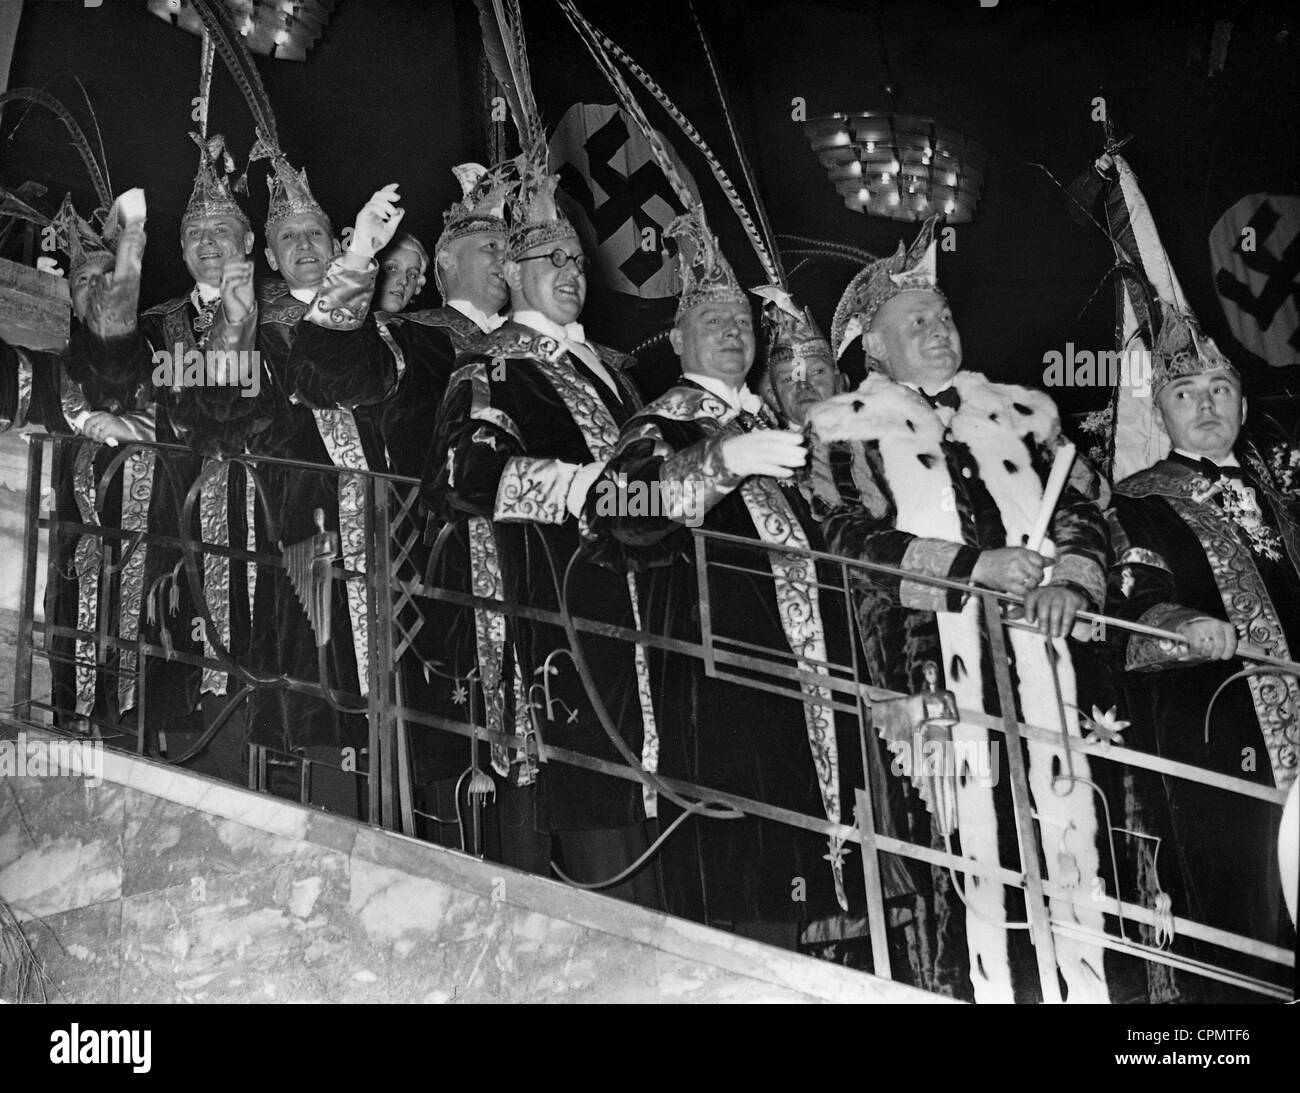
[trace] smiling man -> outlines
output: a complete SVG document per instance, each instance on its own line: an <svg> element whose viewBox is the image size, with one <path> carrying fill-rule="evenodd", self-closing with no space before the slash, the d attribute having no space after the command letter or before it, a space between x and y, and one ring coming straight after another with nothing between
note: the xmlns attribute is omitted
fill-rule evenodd
<svg viewBox="0 0 1300 1093"><path fill-rule="evenodd" d="M788 309L771 305L767 310L769 334L766 366L759 391L785 427L803 428L809 408L841 391L843 378L837 367L828 342L807 311L801 312L792 304Z"/></svg>
<svg viewBox="0 0 1300 1093"><path fill-rule="evenodd" d="M756 342L751 304L698 209L675 220L666 234L678 240L682 287L670 342L681 361L681 377L671 389L629 420L587 515L596 539L589 553L605 564L637 572L642 622L652 634L699 643L703 638L698 583L708 579L712 634L811 673L850 662L842 598L836 607L833 574L821 573L829 592L814 583L811 563L764 547L825 548L794 477L808 456L799 433L782 430L745 381L755 360ZM851 813L852 788L862 775L851 719L839 724L826 703L830 691L763 676L785 694L720 679L695 657L653 650L649 657L658 728L658 773L837 822ZM794 949L801 925L849 908L848 896L862 872L841 842L751 816L727 821L694 817L690 832L667 842L661 854L668 911ZM712 544L708 560L732 563L699 573L690 527L749 539L754 550ZM662 825L681 815L676 802L657 802ZM658 498L651 512L629 502L640 493Z"/></svg>
<svg viewBox="0 0 1300 1093"><path fill-rule="evenodd" d="M1108 613L1183 635L1184 645L1116 631L1112 639L1124 658L1134 746L1233 777L1283 789L1295 782L1300 734L1300 690L1293 675L1261 676L1226 682L1248 663L1234 656L1242 639L1276 658L1295 659L1300 650L1300 531L1260 456L1240 435L1247 409L1239 373L1189 317L1166 307L1154 355L1153 398L1173 448L1165 459L1117 484L1111 512L1115 557L1110 575ZM1188 918L1274 944L1295 944L1283 911L1276 848L1279 808L1173 777L1164 782Z"/></svg>
<svg viewBox="0 0 1300 1093"><path fill-rule="evenodd" d="M938 287L931 220L911 246L868 266L851 281L836 311L831 342L841 350L861 334L871 370L860 387L811 408L808 424L815 438L812 489L833 552L915 574L974 584L1023 597L1025 615L1043 634L1009 629L1006 642L1014 657L1017 711L1029 723L1059 725L1081 736L1077 715L1060 715L1058 701L1077 708L1073 668L1062 674L1059 700L1052 665L1074 663L1067 639L1078 609L1101 607L1107 558L1106 522L1100 508L1072 484L1065 487L1049 528L1056 561L1048 579L1048 557L1023 545L1043 499L1044 482L1061 434L1057 409L1043 392L993 382L978 373L962 372L963 348L948 302ZM854 591L858 627L874 685L905 693L921 692L931 662L962 708L1000 712L979 597L879 572L857 572ZM982 1002L1030 998L1038 980L1024 934L1002 926L1023 917L1017 893L964 877L962 898L943 879L928 893L939 934L936 975L942 989ZM1052 787L1051 778L1063 755L1053 747L1030 745L1029 768L1035 808L1040 815L1049 878L1067 875L1087 889L1098 878L1100 818L1088 786ZM1014 823L1008 788L965 778L955 788L960 824L950 838L955 852L991 866L999 863ZM1061 938L1056 954L1071 1002L1108 1000L1101 946ZM909 785L902 785L917 832L930 831L931 818ZM953 736L977 748L991 747L986 728L960 723ZM1102 928L1100 910L1069 911L1091 927ZM1060 844L1070 831L1069 856Z"/></svg>
<svg viewBox="0 0 1300 1093"><path fill-rule="evenodd" d="M483 573L503 599L555 611L568 573L566 606L577 616L636 626L627 576L579 561L566 570L580 543L579 519L588 490L611 453L620 427L641 404L626 370L632 359L591 342L578 321L587 294L586 258L576 232L555 206L556 179L540 159L526 163L511 210L513 218L503 270L511 301L512 318L462 356L438 421L423 488L435 522L467 523L472 537L490 521L500 573ZM538 767L526 751L509 756L497 747L493 765L509 787L502 794L501 811L515 810L517 821L501 816L505 863L546 872L551 859L573 879L586 882L609 880L626 868L647 845L641 794L638 785L555 761ZM547 744L619 762L597 710L567 652L570 645L563 629L543 622L497 616L494 634L479 645L490 724L502 722L506 689L523 693L535 682L545 681L548 699L542 729ZM649 709L643 658L623 642L584 636L581 645L607 716L628 746L639 754ZM648 905L658 902L653 866L610 892ZM520 684L494 674L492 648L498 648L509 625ZM514 732L529 733L526 709L519 702Z"/></svg>
<svg viewBox="0 0 1300 1093"><path fill-rule="evenodd" d="M127 560L121 579L121 638L134 639L138 618L147 640L189 654L216 658L217 645L238 659L246 655L250 632L249 584L244 563L208 555L199 563L212 627L193 625L201 616L188 581L173 582L170 575L183 558L181 549L170 541L181 527L185 497L201 474L205 476L187 533L205 542L251 549L244 478L220 466L221 457L244 450L248 432L267 423L237 389L209 387L220 376L210 365L213 350L249 353L254 349L258 316L253 283L253 232L222 171L224 141L218 134L205 143L196 136L201 162L179 231L182 257L194 285L188 293L150 308L135 319L133 302L145 249L143 222L128 224L117 243L116 270L104 269L92 285L86 324L94 349L72 376L79 383L87 408L102 411L85 417L82 431L96 441L145 439L188 444L194 454L136 449L124 464L122 527L128 531L146 525L159 539ZM229 673L218 667L199 667L159 656L146 662L150 746L165 747L171 756L185 752L220 710L229 689ZM196 761L195 768L234 781L244 780L238 728L231 721ZM123 672L118 699L123 711L134 705L135 686ZM203 357L205 368L188 372L186 359ZM176 604L170 611L159 610L159 595ZM82 271L76 271L73 289L80 295ZM158 465L163 457L169 465L165 475Z"/></svg>
<svg viewBox="0 0 1300 1093"><path fill-rule="evenodd" d="M383 445L391 472L418 480L425 470L433 428L458 356L505 321L498 313L509 297L502 269L506 249L505 186L500 177L475 163L455 167L462 197L444 214L444 226L435 247L434 280L446 304L434 309L402 310L419 282L412 279L424 250L401 243L414 237L400 234L376 256L370 241L354 236L348 249L330 269L311 313L299 325L294 346L295 373L305 367L321 375L392 370L398 383L379 409ZM475 612L448 604L419 601L423 622L405 618L415 636L403 664L401 678L408 704L457 719L465 713L454 701L475 665ZM422 728L412 730L411 745L417 811L432 817L455 817L455 785L467 762L464 737ZM476 569L493 568L491 531L481 527L475 538L477 553L471 558L467 537L458 533L439 555L439 585L470 591ZM407 544L411 566L423 575L428 559L420 510L394 504L394 538ZM431 838L460 847L460 827L430 820L424 831ZM388 311L368 311L371 297ZM495 681L500 673L489 665L484 674ZM438 674L426 672L425 664L441 664ZM482 634L498 632L487 625Z"/></svg>

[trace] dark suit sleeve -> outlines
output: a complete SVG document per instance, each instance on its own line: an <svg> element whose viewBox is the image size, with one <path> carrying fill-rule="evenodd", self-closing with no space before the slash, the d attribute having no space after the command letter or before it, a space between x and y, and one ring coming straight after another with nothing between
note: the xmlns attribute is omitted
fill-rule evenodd
<svg viewBox="0 0 1300 1093"><path fill-rule="evenodd" d="M295 397L310 408L355 407L379 402L390 393L396 378L392 351L381 336L373 316L369 316L369 302L374 290L375 269L359 272L344 267L338 258L330 266L315 299L297 326L286 366L286 384Z"/></svg>
<svg viewBox="0 0 1300 1093"><path fill-rule="evenodd" d="M690 549L689 528L702 522L705 513L739 486L744 478L725 469L720 445L740 430L731 428L676 449L666 435L663 423L654 417L640 417L630 420L609 463L588 492L583 515L592 537L586 553L595 561L612 568L637 571L673 562Z"/></svg>
<svg viewBox="0 0 1300 1093"><path fill-rule="evenodd" d="M1176 630L1182 623L1211 617L1178 602L1177 581L1151 510L1158 500L1116 496L1108 516L1115 554L1108 575L1106 613L1118 618L1166 630ZM1171 641L1136 634L1115 627L1108 638L1118 651L1126 671L1151 671L1208 662L1191 651Z"/></svg>

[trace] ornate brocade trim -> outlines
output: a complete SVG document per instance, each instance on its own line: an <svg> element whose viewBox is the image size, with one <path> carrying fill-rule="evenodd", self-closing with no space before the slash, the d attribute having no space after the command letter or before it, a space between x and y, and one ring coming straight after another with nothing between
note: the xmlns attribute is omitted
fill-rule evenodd
<svg viewBox="0 0 1300 1093"><path fill-rule="evenodd" d="M1197 536L1213 573L1227 617L1235 626L1243 640L1281 658L1290 659L1291 655L1278 615L1249 550L1240 543L1227 519L1215 508L1179 497L1170 497L1169 504ZM1292 675L1247 676L1254 706L1269 757L1276 787L1286 790L1296 778L1300 739L1300 685Z"/></svg>
<svg viewBox="0 0 1300 1093"><path fill-rule="evenodd" d="M359 328L367 316L374 291L378 265L373 258L365 271L356 271L343 266L341 258L336 258L330 264L306 316L308 322L327 329L349 331Z"/></svg>
<svg viewBox="0 0 1300 1093"><path fill-rule="evenodd" d="M389 329L390 318L386 317L382 319L376 314L376 326L380 336L392 354L395 364L396 378L400 381L406 371L406 360L404 354Z"/></svg>
<svg viewBox="0 0 1300 1093"><path fill-rule="evenodd" d="M76 640L76 714L89 717L94 707L97 661L97 639L99 584L103 556L99 538L93 534L81 534L75 549L74 561L78 590L78 609L77 630L93 636ZM99 444L83 443L77 451L73 471L74 494L83 524L99 526L100 521L95 508L94 458L100 448Z"/></svg>
<svg viewBox="0 0 1300 1093"><path fill-rule="evenodd" d="M664 515L679 522L696 521L742 484L743 477L727 470L720 449L723 437L716 436L707 438L667 457L661 465L659 476L661 487L660 495Z"/></svg>
<svg viewBox="0 0 1300 1093"><path fill-rule="evenodd" d="M1075 554L1063 554L1057 560L1052 568L1051 585L1072 584L1085 592L1094 607L1105 603L1106 575L1100 564L1090 558Z"/></svg>
<svg viewBox="0 0 1300 1093"><path fill-rule="evenodd" d="M122 463L123 482L120 525L123 531L142 534L146 529L157 453L152 449L134 449ZM121 572L119 600L120 608L119 635L125 642L133 642L138 638L143 595L146 549L142 539L135 547ZM135 706L137 658L135 649L124 649L119 662L121 671L118 685L119 707L123 712Z"/></svg>
<svg viewBox="0 0 1300 1093"><path fill-rule="evenodd" d="M546 361L539 369L552 386L582 433L587 446L595 460L608 460L616 449L619 439L619 428L592 384L582 376L564 359Z"/></svg>
<svg viewBox="0 0 1300 1093"><path fill-rule="evenodd" d="M809 556L772 551L768 554L779 614L786 639L801 671L827 675L828 656L824 628L821 615L815 563ZM805 719L811 753L827 819L838 824L841 816L838 748L829 688L801 682ZM772 479L753 475L739 487L760 540L769 546L809 549L811 545L777 485ZM843 875L843 859L847 851L843 839L829 839L829 854L837 898L842 909L848 910Z"/></svg>
<svg viewBox="0 0 1300 1093"><path fill-rule="evenodd" d="M1144 565L1161 570L1172 575L1172 570L1164 558L1159 554L1149 549L1137 547L1130 547L1122 552L1116 560L1115 566L1120 567L1135 564Z"/></svg>
<svg viewBox="0 0 1300 1093"><path fill-rule="evenodd" d="M962 544L942 539L916 537L907 546L900 563L900 568L921 575L942 578L947 578L962 550ZM950 593L948 589L903 578L899 587L900 605L905 608L935 612L947 610Z"/></svg>
<svg viewBox="0 0 1300 1093"><path fill-rule="evenodd" d="M203 543L225 547L229 546L228 505L229 462L205 459L204 470L215 469L204 477L200 490L200 517L201 539ZM203 558L203 593L222 648L229 649L231 633L230 610L230 559L226 556L205 551ZM200 693L226 695L227 675L224 670L205 666L202 671ZM203 629L203 651L205 658L217 660L217 651L210 640L206 625Z"/></svg>
<svg viewBox="0 0 1300 1093"><path fill-rule="evenodd" d="M639 701L642 717L643 739L640 760L643 769L652 773L658 771L659 740L652 696L652 686L648 662L647 645L639 642L634 645L634 657ZM636 577L630 572L626 574L635 628L640 632L642 625ZM643 804L647 819L657 818L657 791L643 784L642 788Z"/></svg>
<svg viewBox="0 0 1300 1093"><path fill-rule="evenodd" d="M344 474L338 475L338 495L340 546L344 565L358 575L345 581L360 696L368 695L369 679L368 614L366 585L365 496L365 479L360 474ZM363 471L369 470L354 416L350 410L338 408L312 410L320 436L334 465L348 470Z"/></svg>
<svg viewBox="0 0 1300 1093"><path fill-rule="evenodd" d="M498 485L492 519L502 521L530 521L549 524L562 524L569 515L566 505L568 492L579 467L575 464L559 460L528 457L512 457L507 460Z"/></svg>
<svg viewBox="0 0 1300 1093"><path fill-rule="evenodd" d="M503 670L506 639L506 618L504 614L484 608L475 608L475 636L480 678L485 701L485 724L490 731L503 732L505 723L505 685ZM502 600L502 581L495 541L490 522L481 517L470 517L467 527L471 570L471 587L474 596ZM512 758L509 748L494 740L490 745L491 766L502 777L508 776Z"/></svg>

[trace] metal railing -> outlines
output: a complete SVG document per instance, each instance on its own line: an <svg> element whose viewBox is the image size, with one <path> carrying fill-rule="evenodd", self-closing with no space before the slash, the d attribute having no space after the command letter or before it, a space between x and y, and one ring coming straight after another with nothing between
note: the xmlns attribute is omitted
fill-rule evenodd
<svg viewBox="0 0 1300 1093"><path fill-rule="evenodd" d="M818 662L716 633L713 581L720 572L738 569L771 579L764 556L773 549L748 539L693 529L694 563L698 580L701 638L695 642L525 604L510 603L428 583L433 567L419 546L418 484L403 478L247 455L229 461L247 468L265 503L264 470L272 464L334 478L350 474L364 483L365 572L335 562L331 579L365 584L369 651L367 694L344 693L317 680L259 677L227 655L204 657L146 640L143 629L130 641L118 637L116 622L101 611L94 632L36 618L36 586L42 534L50 538L48 582L59 580L56 564L63 538L91 536L103 546L101 586L107 593L130 552L155 543L183 549L190 592L208 628L214 626L202 591L202 556L213 555L259 567L284 568L284 559L274 551L203 542L157 530L126 532L103 517L111 476L120 473L124 459L114 459L95 485L96 524L43 508L41 482L48 453L64 466L85 439L34 435L30 446L23 566L23 590L15 683L16 716L24 721L52 718L77 729L120 738L129 728L102 714L79 719L31 692L35 657L51 658L52 638L94 644L96 672L132 671L139 694L134 750L146 751L148 705L146 664L152 657L229 672L242 686L219 716L226 717L257 688L279 687L364 710L368 726L368 821L412 835L416 831L408 737L419 727L536 751L541 763L564 763L629 781L649 782L672 793L859 845L867 900L866 915L875 974L892 979L881 855L890 855L1021 891L1044 1001L1061 1001L1054 939L1074 938L1277 999L1290 998L1294 952L1184 917L1163 915L1117 892L1087 891L1043 876L1042 841L1026 766L1026 743L1060 748L1069 764L1075 755L1212 787L1282 808L1285 791L1119 745L1101 749L1061 728L1019 722L1007 652L1007 628L1035 629L1002 614L1022 598L814 551L781 546L781 555L806 557L838 578L818 585L842 598L845 633L855 635L854 583L875 572L980 597L1002 715L962 708L959 720L1003 737L1020 868L994 865L883 833L871 776L857 790L854 823L838 823L547 744L548 702L533 703L531 737L489 730L474 713L467 719L444 716L403 703L396 682L400 658L411 655L420 627L437 623L438 604L485 610L658 649L700 660L709 675L790 698L803 683L826 691L830 698L805 697L857 718L865 772L869 750L879 746L871 718L872 703L903 697L868 681L859 640L851 639L845 662ZM1173 928L1177 935L1272 965L1277 979L1253 976L1128 936L1124 923ZM1179 642L1180 635L1086 611L1079 618L1099 626ZM1117 933L1083 927L1059 913L1068 904L1099 910L1116 924ZM249 784L265 790L267 753L254 751L249 763ZM181 528L186 527L209 464L188 489ZM185 450L164 445L127 445L155 450L160 468ZM1290 662L1248 655L1247 659L1287 671ZM726 546L731 562L709 558L709 546ZM299 762L304 788L311 778L310 761L289 756ZM134 669L108 654L135 653ZM733 560L747 551L755 558L751 568ZM1116 831L1107 808L1110 846ZM1110 862L1118 887L1119 861Z"/></svg>

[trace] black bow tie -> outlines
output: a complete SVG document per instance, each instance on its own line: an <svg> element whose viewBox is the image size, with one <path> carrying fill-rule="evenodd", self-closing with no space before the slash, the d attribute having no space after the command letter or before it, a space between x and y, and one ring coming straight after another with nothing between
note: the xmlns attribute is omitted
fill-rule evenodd
<svg viewBox="0 0 1300 1093"><path fill-rule="evenodd" d="M932 408L936 408L942 405L956 410L960 409L960 397L955 387L950 386L932 396L924 391L920 392Z"/></svg>
<svg viewBox="0 0 1300 1093"><path fill-rule="evenodd" d="M1215 481L1222 477L1243 481L1245 477L1243 468L1239 466L1222 466L1217 464L1212 460L1206 457L1195 459L1183 456L1179 453L1174 453L1179 462Z"/></svg>

